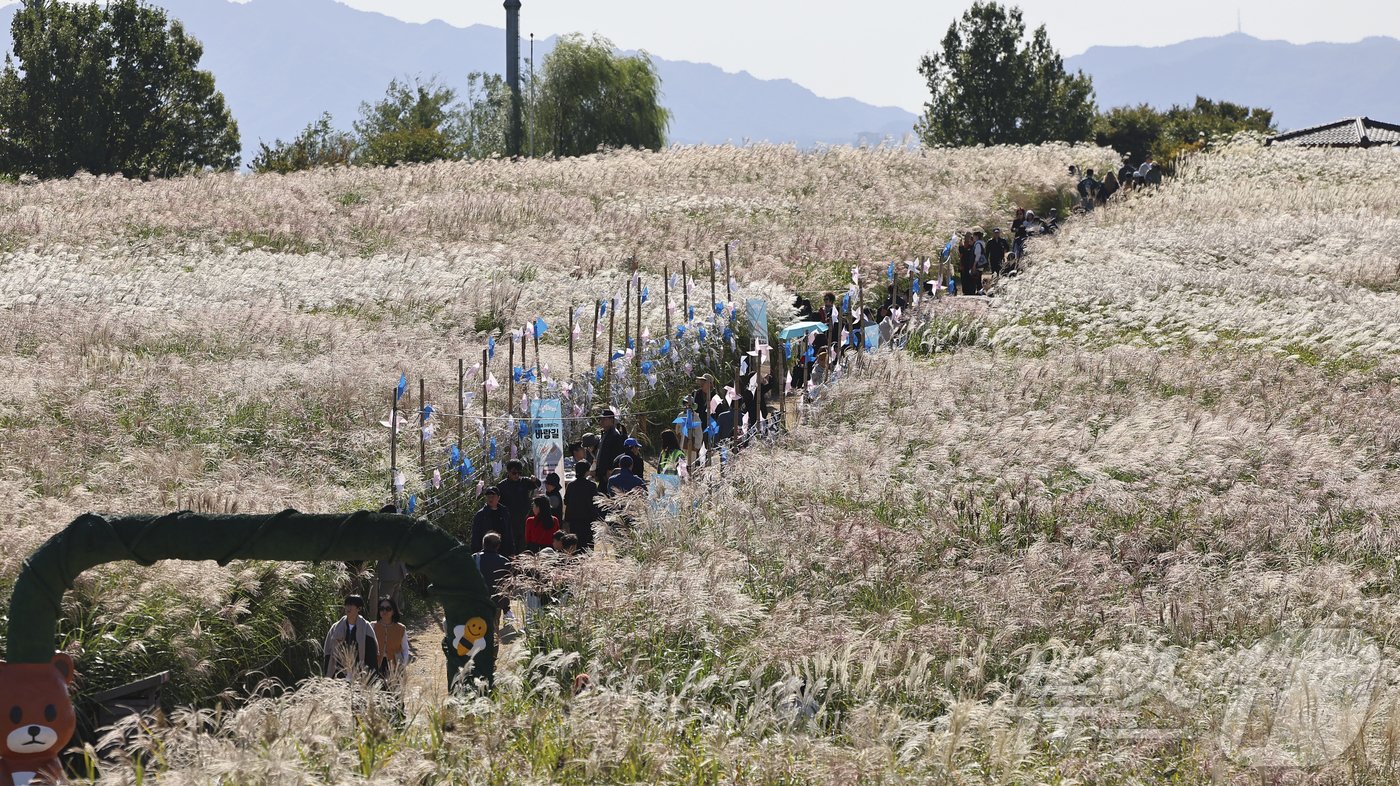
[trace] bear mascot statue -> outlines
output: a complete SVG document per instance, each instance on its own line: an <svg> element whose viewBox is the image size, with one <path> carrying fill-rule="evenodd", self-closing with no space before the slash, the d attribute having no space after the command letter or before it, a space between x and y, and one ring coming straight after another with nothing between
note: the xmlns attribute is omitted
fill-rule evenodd
<svg viewBox="0 0 1400 786"><path fill-rule="evenodd" d="M68 691L74 677L73 659L65 653L55 653L50 663L38 664L0 662L0 786L28 786L40 783L56 783L64 776L58 757L75 732L76 718Z"/></svg>

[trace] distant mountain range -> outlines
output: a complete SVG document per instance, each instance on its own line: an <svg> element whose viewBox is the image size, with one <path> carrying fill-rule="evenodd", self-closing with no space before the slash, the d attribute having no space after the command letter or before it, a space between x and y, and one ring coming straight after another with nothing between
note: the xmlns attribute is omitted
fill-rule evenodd
<svg viewBox="0 0 1400 786"><path fill-rule="evenodd" d="M166 9L206 46L202 65L213 72L239 124L247 163L261 140L287 139L328 110L339 127L349 129L363 101L380 98L392 77L434 76L459 89L470 71L501 73L504 61L504 30L489 26L456 27L440 21L418 24L352 8L334 0L150 0ZM1159 107L1191 103L1196 95L1273 108L1279 127L1286 130L1356 115L1400 123L1400 40L1376 37L1349 44L1294 44L1235 34L1160 47L1096 46L1065 61L1068 68L1092 75L1100 108L1145 102ZM898 107L877 107L851 98L827 99L789 80L761 80L745 72L731 73L712 65L655 58L663 89L663 104L673 112L669 140L682 144L758 141L789 142L804 146L902 139L911 132L916 115ZM0 7L0 31L6 31L18 4ZM536 61L553 49L556 37L536 41Z"/></svg>
<svg viewBox="0 0 1400 786"><path fill-rule="evenodd" d="M468 72L502 73L505 59L504 29L481 25L459 28L443 22L407 23L382 14L357 10L332 0L253 0L244 4L218 0L150 0L170 11L206 47L202 66L212 72L240 127L246 164L260 140L289 139L325 111L332 112L336 125L347 130L357 117L360 103L382 97L391 78L436 75L446 84L462 89ZM758 141L791 142L803 146L897 139L911 132L916 116L900 108L878 107L849 98L826 99L789 80L761 80L745 72L729 73L711 65L655 58L663 89L663 105L673 112L669 141L682 144ZM0 7L0 30L7 32L17 4ZM553 48L556 38L536 41L537 62ZM522 42L522 58L527 57L528 40Z"/></svg>
<svg viewBox="0 0 1400 786"><path fill-rule="evenodd" d="M1068 70L1083 70L1092 77L1100 108L1145 103L1164 108L1173 104L1192 104L1196 95L1273 109L1281 131L1363 114L1386 122L1400 122L1400 40L1377 36L1348 44L1315 43L1301 44L1257 39L1247 35L1235 34L1220 37L1196 39L1164 47L1094 46L1081 55L1065 59Z"/></svg>

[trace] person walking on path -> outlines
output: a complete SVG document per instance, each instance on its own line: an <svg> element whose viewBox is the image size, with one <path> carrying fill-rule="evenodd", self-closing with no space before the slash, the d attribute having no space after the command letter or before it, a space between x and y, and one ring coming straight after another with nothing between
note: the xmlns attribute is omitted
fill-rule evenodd
<svg viewBox="0 0 1400 786"><path fill-rule="evenodd" d="M505 590L512 573L510 560L501 554L502 537L500 533L493 531L485 534L482 543L482 548L472 556L496 608L496 630L500 630L502 612L509 612L510 604L510 594Z"/></svg>
<svg viewBox="0 0 1400 786"><path fill-rule="evenodd" d="M605 408L598 416L600 429L599 442L595 456L595 479L601 488L606 485L609 472L617 457L624 453L623 441L626 439L618 427L615 411Z"/></svg>
<svg viewBox="0 0 1400 786"><path fill-rule="evenodd" d="M487 486L480 509L472 519L472 553L481 551L481 540L489 532L498 532L501 536L501 552L507 555L515 554L515 544L510 541L510 517L501 501L501 490L494 486Z"/></svg>
<svg viewBox="0 0 1400 786"><path fill-rule="evenodd" d="M377 642L371 624L361 616L365 605L363 598L356 593L345 597L343 608L343 616L331 626L326 635L323 646L324 658L324 672L327 677L352 679L357 675L372 672L379 662Z"/></svg>
<svg viewBox="0 0 1400 786"><path fill-rule="evenodd" d="M618 457L616 471L610 476L608 490L612 496L622 496L644 487L644 483L632 472L632 462L629 456L623 455Z"/></svg>
<svg viewBox="0 0 1400 786"><path fill-rule="evenodd" d="M594 524L603 517L598 505L599 487L589 476L587 462L583 462L581 471L577 474L576 478L567 485L564 498L565 508L564 522L568 531L578 536L580 549L591 549L595 541Z"/></svg>
<svg viewBox="0 0 1400 786"><path fill-rule="evenodd" d="M377 607L378 617L371 625L378 648L378 675L386 679L399 676L407 666L412 656L405 627L401 621L401 614L397 603L390 596L386 595L379 598Z"/></svg>
<svg viewBox="0 0 1400 786"><path fill-rule="evenodd" d="M526 549L532 553L537 553L542 549L551 545L554 534L561 529L560 520L554 516L549 500L544 496L536 496L532 503L532 513L525 521L525 533Z"/></svg>
<svg viewBox="0 0 1400 786"><path fill-rule="evenodd" d="M1000 275L1003 270L1007 254L1010 250L1010 245L1003 236L1001 228L997 227L992 230L993 237L985 243L989 269L996 275Z"/></svg>
<svg viewBox="0 0 1400 786"><path fill-rule="evenodd" d="M506 509L509 522L510 537L514 550L506 553L512 555L524 549L526 544L525 531L525 522L529 515L532 501L539 491L539 481L533 477L525 477L523 473L523 462L513 459L506 463L507 477L496 485L500 491L501 502Z"/></svg>

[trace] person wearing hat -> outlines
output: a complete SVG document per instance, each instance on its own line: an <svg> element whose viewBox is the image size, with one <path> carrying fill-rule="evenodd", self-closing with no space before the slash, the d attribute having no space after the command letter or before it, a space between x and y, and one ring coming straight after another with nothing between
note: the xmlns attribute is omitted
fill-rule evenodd
<svg viewBox="0 0 1400 786"><path fill-rule="evenodd" d="M567 531L578 536L580 549L591 549L595 539L594 524L603 517L597 503L600 488L589 476L590 465L586 462L577 465L575 478L567 484L564 495L565 514L563 520Z"/></svg>
<svg viewBox="0 0 1400 786"><path fill-rule="evenodd" d="M497 532L501 538L501 554L512 555L516 553L507 511L501 503L500 489L495 485L485 488L483 505L473 517L471 549L473 553L481 551L484 536L489 532Z"/></svg>
<svg viewBox="0 0 1400 786"><path fill-rule="evenodd" d="M595 478L600 487L606 487L608 475L617 457L625 452L623 444L625 438L618 426L615 412L610 409L605 409L600 412L598 417L600 429L598 446L595 455Z"/></svg>
<svg viewBox="0 0 1400 786"><path fill-rule="evenodd" d="M624 454L632 458L632 469L639 479L645 480L645 467L641 453L641 444L636 438L628 437L624 442Z"/></svg>
<svg viewBox="0 0 1400 786"><path fill-rule="evenodd" d="M550 472L544 477L543 486L544 490L542 495L550 502L552 513L562 521L563 517L563 506L562 483L559 475L555 472Z"/></svg>
<svg viewBox="0 0 1400 786"><path fill-rule="evenodd" d="M621 455L616 458L616 469L609 478L608 491L611 496L620 496L644 487L646 485L632 471L632 458L627 455Z"/></svg>
<svg viewBox="0 0 1400 786"><path fill-rule="evenodd" d="M1006 256L1010 249L1010 245L1004 237L1001 228L997 227L992 230L992 239L986 242L986 252L989 269L995 274L1001 274Z"/></svg>
<svg viewBox="0 0 1400 786"><path fill-rule="evenodd" d="M525 523L530 514L533 499L537 496L540 484L537 478L525 475L523 462L517 459L511 459L505 463L506 477L497 483L502 504L506 510L506 516L510 523L511 534L509 540L515 549L504 552L509 556L513 556L526 548Z"/></svg>

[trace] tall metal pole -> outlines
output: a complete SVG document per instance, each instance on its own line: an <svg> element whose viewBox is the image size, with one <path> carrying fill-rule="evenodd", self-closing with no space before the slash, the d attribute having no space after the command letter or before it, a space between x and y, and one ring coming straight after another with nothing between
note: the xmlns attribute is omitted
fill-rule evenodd
<svg viewBox="0 0 1400 786"><path fill-rule="evenodd" d="M511 104L509 117L507 141L507 153L511 156L520 156L522 144L522 115L519 64L519 14L522 0L505 0L503 6L506 11L506 81L511 93Z"/></svg>

